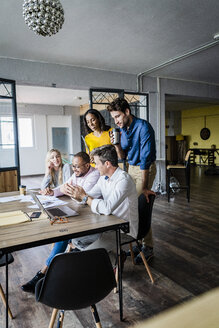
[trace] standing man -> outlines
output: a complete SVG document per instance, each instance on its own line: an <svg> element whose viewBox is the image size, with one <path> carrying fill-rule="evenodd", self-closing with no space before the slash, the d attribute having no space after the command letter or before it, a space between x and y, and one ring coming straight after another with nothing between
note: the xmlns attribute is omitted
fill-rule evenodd
<svg viewBox="0 0 219 328"><path fill-rule="evenodd" d="M131 114L130 106L126 100L122 98L118 98L111 103L107 108L116 124L120 129L121 137L120 144L115 145L119 159L123 159L127 158L128 162L128 172L132 177L135 183L138 194L144 193L145 197L149 201L148 195L156 193L151 190L156 173L156 166L155 162L156 158L155 133L150 123L145 120L137 118ZM142 241L143 246L142 250L148 262L153 256L153 244L152 231L151 229ZM136 263L141 263L142 261L140 254L136 254Z"/></svg>

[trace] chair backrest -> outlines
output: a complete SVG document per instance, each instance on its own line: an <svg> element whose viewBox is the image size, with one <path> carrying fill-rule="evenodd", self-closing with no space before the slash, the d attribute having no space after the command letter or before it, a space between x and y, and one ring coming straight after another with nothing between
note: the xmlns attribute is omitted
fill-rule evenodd
<svg viewBox="0 0 219 328"><path fill-rule="evenodd" d="M191 150L188 150L185 157L185 162L188 162L189 161L190 153L191 155Z"/></svg>
<svg viewBox="0 0 219 328"><path fill-rule="evenodd" d="M51 307L66 310L71 310L82 309L98 302L108 295L111 290L116 286L115 276L109 256L105 249L99 248L85 251L60 254L54 257L50 265L44 278L37 283L35 291L36 300Z"/></svg>
<svg viewBox="0 0 219 328"><path fill-rule="evenodd" d="M151 221L153 205L155 197L154 195L149 195L149 203L148 203L144 194L141 194L138 198L138 204L139 222L138 235L137 239L141 239L146 235L149 230L151 225Z"/></svg>

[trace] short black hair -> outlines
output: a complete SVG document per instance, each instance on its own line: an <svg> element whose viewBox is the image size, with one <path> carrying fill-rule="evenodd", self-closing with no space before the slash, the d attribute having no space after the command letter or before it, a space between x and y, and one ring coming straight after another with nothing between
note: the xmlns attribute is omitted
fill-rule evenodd
<svg viewBox="0 0 219 328"><path fill-rule="evenodd" d="M103 164L107 161L111 162L112 166L117 167L118 167L118 158L116 150L114 146L112 145L105 145L94 149L91 153L91 156L98 156L100 160Z"/></svg>
<svg viewBox="0 0 219 328"><path fill-rule="evenodd" d="M90 163L90 157L87 153L82 151L83 152L79 152L74 155L74 157L79 157L83 159L85 163Z"/></svg>
<svg viewBox="0 0 219 328"><path fill-rule="evenodd" d="M131 115L131 110L128 102L123 98L119 98L121 97L117 98L107 106L107 110L110 112L115 111L120 111L124 113L125 113L126 109L129 109Z"/></svg>
<svg viewBox="0 0 219 328"><path fill-rule="evenodd" d="M106 131L110 129L110 126L109 126L105 124L105 120L101 113L98 110L94 109L88 109L84 115L83 118L84 124L86 131L86 133L90 133L93 132L88 126L86 119L86 117L88 114L92 114L98 119L101 131Z"/></svg>

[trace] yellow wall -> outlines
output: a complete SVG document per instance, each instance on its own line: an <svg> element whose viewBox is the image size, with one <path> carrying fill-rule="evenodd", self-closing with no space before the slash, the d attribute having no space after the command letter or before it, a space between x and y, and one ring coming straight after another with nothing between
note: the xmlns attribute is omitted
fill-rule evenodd
<svg viewBox="0 0 219 328"><path fill-rule="evenodd" d="M212 106L210 107L206 107L198 109L186 110L182 111L182 134L188 137L189 144L189 148L211 148L211 144L215 144L217 149L219 146L219 106ZM201 140L200 133L201 129L205 127L205 116L206 118L206 127L210 130L211 134L208 140ZM219 165L219 156L216 154L216 164ZM194 141L198 143L198 145L193 145Z"/></svg>

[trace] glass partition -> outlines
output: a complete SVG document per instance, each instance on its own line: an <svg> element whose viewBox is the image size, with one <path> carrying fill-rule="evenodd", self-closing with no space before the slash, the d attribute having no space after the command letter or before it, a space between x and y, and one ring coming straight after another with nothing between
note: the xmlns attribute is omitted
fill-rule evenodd
<svg viewBox="0 0 219 328"><path fill-rule="evenodd" d="M18 149L18 139L17 116L16 100L15 87L15 81L0 79L0 191L6 191L17 190L20 182L19 158ZM11 174L9 173L11 170Z"/></svg>

